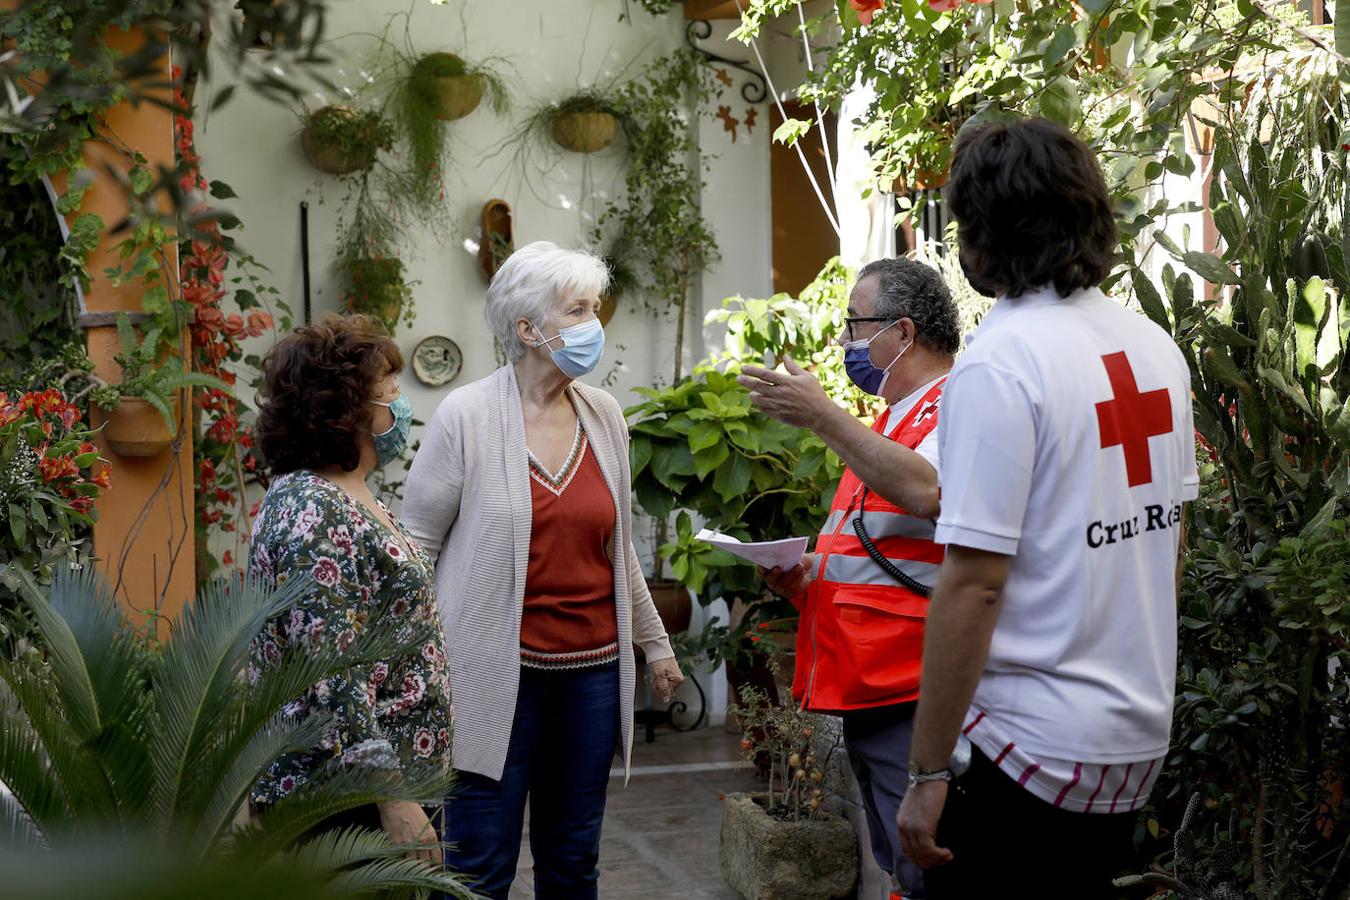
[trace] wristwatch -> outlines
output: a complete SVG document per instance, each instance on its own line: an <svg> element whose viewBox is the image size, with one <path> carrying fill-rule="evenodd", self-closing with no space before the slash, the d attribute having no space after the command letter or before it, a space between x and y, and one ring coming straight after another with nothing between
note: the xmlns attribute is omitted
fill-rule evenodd
<svg viewBox="0 0 1350 900"><path fill-rule="evenodd" d="M936 770L923 770L915 761L911 761L909 766L908 785L911 789L920 784L937 781L953 781L953 772L949 767Z"/></svg>

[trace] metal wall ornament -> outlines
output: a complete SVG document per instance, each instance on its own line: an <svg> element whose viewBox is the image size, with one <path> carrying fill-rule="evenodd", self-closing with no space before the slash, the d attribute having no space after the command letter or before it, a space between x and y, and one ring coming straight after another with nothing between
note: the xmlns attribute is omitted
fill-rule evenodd
<svg viewBox="0 0 1350 900"><path fill-rule="evenodd" d="M462 351L452 339L438 335L427 337L418 343L413 353L412 366L414 374L420 382L429 387L441 387L450 383L459 375L463 365Z"/></svg>
<svg viewBox="0 0 1350 900"><path fill-rule="evenodd" d="M712 24L706 20L691 20L685 27L685 41L688 46L710 62L732 67L750 76L751 80L744 82L741 87L741 96L747 103L756 104L765 102L768 97L767 81L762 73L749 65L748 61L738 61L714 53L700 46L699 42L710 37L713 32Z"/></svg>

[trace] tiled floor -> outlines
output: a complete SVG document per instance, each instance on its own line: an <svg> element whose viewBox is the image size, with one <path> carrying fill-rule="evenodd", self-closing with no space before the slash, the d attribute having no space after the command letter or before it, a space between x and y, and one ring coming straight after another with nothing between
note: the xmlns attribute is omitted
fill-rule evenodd
<svg viewBox="0 0 1350 900"><path fill-rule="evenodd" d="M723 796L727 793L758 789L753 772L739 754L739 735L728 735L719 726L682 734L659 728L655 743L644 744L639 730L633 754L633 776L625 789L620 771L612 777L602 840L599 893L602 900L711 898L734 900L739 896L725 885L720 874L718 848ZM520 868L511 898L534 898L527 837L523 841Z"/></svg>

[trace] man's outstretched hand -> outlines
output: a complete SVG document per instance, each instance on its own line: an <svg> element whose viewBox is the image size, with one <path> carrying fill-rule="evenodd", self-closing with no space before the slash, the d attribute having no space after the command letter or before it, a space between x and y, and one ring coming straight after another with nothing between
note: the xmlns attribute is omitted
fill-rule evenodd
<svg viewBox="0 0 1350 900"><path fill-rule="evenodd" d="M768 416L788 424L809 429L819 422L822 417L839 409L829 398L816 377L795 363L790 356L785 356L783 363L786 373L757 366L745 366L737 379L740 384L748 389L753 404Z"/></svg>

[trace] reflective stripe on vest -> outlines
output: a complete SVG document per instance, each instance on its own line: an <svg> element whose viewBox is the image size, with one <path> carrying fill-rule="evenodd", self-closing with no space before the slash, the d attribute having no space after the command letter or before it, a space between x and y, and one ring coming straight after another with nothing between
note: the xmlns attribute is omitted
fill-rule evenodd
<svg viewBox="0 0 1350 900"><path fill-rule="evenodd" d="M831 554L826 561L823 577L826 581L852 585L872 585L897 587L896 580L886 572L869 556L852 556ZM889 561L903 573L930 588L935 585L939 568L937 564L888 557Z"/></svg>
<svg viewBox="0 0 1350 900"><path fill-rule="evenodd" d="M936 526L932 520L901 513L867 510L865 524L868 535L874 540L880 537L895 537L928 540L933 540ZM859 515L857 510L850 510L835 509L830 515L820 533L824 538L832 535L841 520L847 514L848 518L843 529L844 534L855 534L853 522Z"/></svg>

